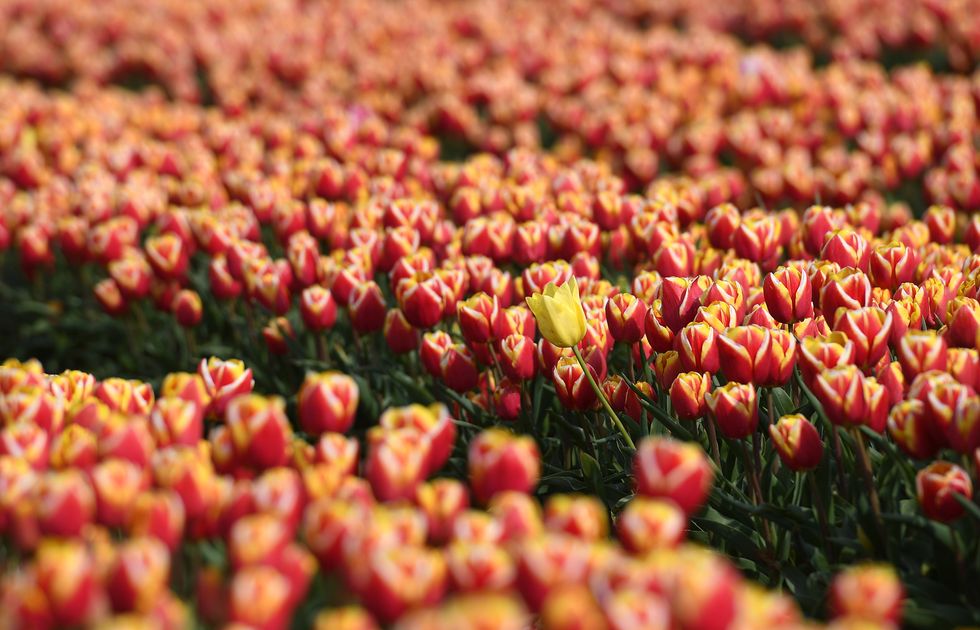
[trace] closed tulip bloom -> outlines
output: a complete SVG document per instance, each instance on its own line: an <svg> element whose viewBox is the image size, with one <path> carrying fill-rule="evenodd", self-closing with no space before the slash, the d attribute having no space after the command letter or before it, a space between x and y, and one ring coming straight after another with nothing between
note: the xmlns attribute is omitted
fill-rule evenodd
<svg viewBox="0 0 980 630"><path fill-rule="evenodd" d="M898 403L891 408L887 422L887 429L890 437L906 454L915 459L929 459L935 456L942 445L935 440L930 430L925 412L925 406L920 400L907 400Z"/></svg>
<svg viewBox="0 0 980 630"><path fill-rule="evenodd" d="M652 349L658 352L665 352L673 349L674 337L674 332L666 323L663 316L662 308L662 304L660 300L654 300L651 304L647 311L645 319L645 329L646 337Z"/></svg>
<svg viewBox="0 0 980 630"><path fill-rule="evenodd" d="M928 518L942 522L950 522L962 516L965 510L954 495L960 495L968 501L972 500L973 494L972 482L967 472L957 465L942 461L936 461L920 471L916 477L916 491L918 500L923 512Z"/></svg>
<svg viewBox="0 0 980 630"><path fill-rule="evenodd" d="M183 289L178 292L174 298L171 308L177 321L182 327L189 328L197 326L200 322L202 318L202 304L201 299L197 292L190 289Z"/></svg>
<svg viewBox="0 0 980 630"><path fill-rule="evenodd" d="M359 400L359 391L356 382L350 377L339 372L326 372L317 374L308 374L297 395L297 404L300 423L306 433L317 436L327 432L340 433L347 432L353 423Z"/></svg>
<svg viewBox="0 0 980 630"><path fill-rule="evenodd" d="M856 366L848 365L821 371L814 379L812 387L814 395L821 403L828 418L833 424L843 426L853 426L863 424L869 412L868 402L865 397L865 377Z"/></svg>
<svg viewBox="0 0 980 630"><path fill-rule="evenodd" d="M774 272L766 276L763 287L766 303L769 312L775 320L781 323L791 323L812 316L813 312L812 290L809 276L802 270L796 267L781 267Z"/></svg>
<svg viewBox="0 0 980 630"><path fill-rule="evenodd" d="M609 326L610 333L615 340L630 344L638 342L645 333L644 321L648 308L644 301L629 293L620 293L611 297L606 303L605 308L607 322Z"/></svg>
<svg viewBox="0 0 980 630"><path fill-rule="evenodd" d="M915 250L900 242L894 241L889 243L876 246L871 252L869 268L869 276L873 286L894 290L898 288L902 283L912 281L919 261Z"/></svg>
<svg viewBox="0 0 980 630"><path fill-rule="evenodd" d="M518 333L514 333L500 340L499 345L499 351L501 368L507 376L518 381L532 378L536 370L536 347L532 338Z"/></svg>
<svg viewBox="0 0 980 630"><path fill-rule="evenodd" d="M847 267L829 275L820 290L820 306L822 313L833 326L839 313L860 308L869 305L871 294L871 285L867 275L858 269Z"/></svg>
<svg viewBox="0 0 980 630"><path fill-rule="evenodd" d="M870 252L869 252L867 240L849 226L833 231L826 235L824 244L821 250L821 259L833 262L843 267L853 267L867 272Z"/></svg>
<svg viewBox="0 0 980 630"><path fill-rule="evenodd" d="M977 345L978 333L980 333L980 303L975 299L967 297L956 297L947 304L946 336L950 344L957 347L972 348Z"/></svg>
<svg viewBox="0 0 980 630"><path fill-rule="evenodd" d="M847 568L833 579L829 592L831 614L836 618L845 618L881 624L896 625L901 622L904 597L904 589L893 567L883 564L862 564Z"/></svg>
<svg viewBox="0 0 980 630"><path fill-rule="evenodd" d="M627 551L636 554L644 554L656 549L668 549L676 547L683 539L687 528L686 514L671 501L637 496L630 501L616 520L616 528L619 539Z"/></svg>
<svg viewBox="0 0 980 630"><path fill-rule="evenodd" d="M706 395L706 403L722 434L731 439L742 439L752 434L756 429L758 422L758 411L756 390L752 383L745 384L734 382L730 382L723 386L715 389Z"/></svg>
<svg viewBox="0 0 980 630"><path fill-rule="evenodd" d="M634 456L634 474L638 495L653 498L659 498L671 501L689 516L698 510L707 497L713 482L713 474L705 453L696 445L679 442L668 438L650 437L641 442Z"/></svg>
<svg viewBox="0 0 980 630"><path fill-rule="evenodd" d="M783 416L774 424L769 426L769 433L776 451L785 465L796 472L811 470L817 467L822 459L823 445L819 434L813 424L805 416L797 414Z"/></svg>
<svg viewBox="0 0 980 630"><path fill-rule="evenodd" d="M537 446L532 438L525 436L517 436L502 429L489 429L482 432L469 444L468 463L470 485L476 499L482 503L487 502L497 494L506 491L531 492L540 479L541 463Z"/></svg>
<svg viewBox="0 0 980 630"><path fill-rule="evenodd" d="M313 285L303 290L300 299L300 313L304 323L309 331L318 332L332 328L335 323L337 314L337 306L332 294L329 290L319 285Z"/></svg>
<svg viewBox="0 0 980 630"><path fill-rule="evenodd" d="M666 277L661 284L660 294L662 319L669 329L675 333L692 321L701 305L700 298L712 284L711 279L706 276L698 276L692 279L680 277ZM647 325L648 336L650 331L650 323L648 315ZM654 340L650 339L652 345L657 349L657 345Z"/></svg>
<svg viewBox="0 0 980 630"><path fill-rule="evenodd" d="M420 344L420 338L418 330L409 323L400 309L394 308L387 312L383 327L383 334L388 347L394 354L404 354L412 352L418 349Z"/></svg>
<svg viewBox="0 0 980 630"><path fill-rule="evenodd" d="M932 370L945 370L947 366L947 347L945 338L935 331L929 330L910 330L901 339L896 350L897 357L906 378L910 381L920 373Z"/></svg>
<svg viewBox="0 0 980 630"><path fill-rule="evenodd" d="M675 378L669 389L670 400L675 413L681 420L693 420L703 416L707 409L706 402L706 395L711 389L711 376L707 373L692 372L681 373Z"/></svg>
<svg viewBox="0 0 980 630"><path fill-rule="evenodd" d="M677 351L680 366L684 371L713 372L718 371L720 362L719 353L719 335L710 325L703 323L691 323L684 327L675 337L674 344Z"/></svg>
<svg viewBox="0 0 980 630"><path fill-rule="evenodd" d="M564 407L574 410L583 410L593 408L597 401L597 396L590 384L587 376L579 362L573 357L565 357L560 359L552 372L552 381L559 399ZM593 371L593 379L599 379L592 366L586 363L589 370Z"/></svg>
<svg viewBox="0 0 980 630"><path fill-rule="evenodd" d="M543 293L535 293L526 299L528 305L535 317L538 328L545 339L557 347L573 347L582 340L586 332L586 321L575 277L571 277L559 287L550 282L544 287Z"/></svg>
<svg viewBox="0 0 980 630"><path fill-rule="evenodd" d="M495 330L500 328L497 320L500 316L500 306L497 298L481 292L457 304L459 325L464 338L469 343L483 343L493 339Z"/></svg>
<svg viewBox="0 0 980 630"><path fill-rule="evenodd" d="M891 313L876 307L866 307L853 310L841 311L837 320L834 325L834 330L845 334L854 344L854 363L863 368L871 368L888 353L893 319Z"/></svg>
<svg viewBox="0 0 980 630"><path fill-rule="evenodd" d="M678 353L674 351L658 353L654 361L654 373L658 382L662 389L668 390L675 379L682 371L678 357Z"/></svg>
<svg viewBox="0 0 980 630"><path fill-rule="evenodd" d="M854 364L854 343L842 333L836 332L825 336L807 337L800 342L800 363L801 373L806 383L811 383L814 377L825 369Z"/></svg>
<svg viewBox="0 0 980 630"><path fill-rule="evenodd" d="M362 334L374 332L382 329L387 310L385 299L379 286L372 279L355 286L351 292L348 302L349 313L351 324L355 331Z"/></svg>
<svg viewBox="0 0 980 630"><path fill-rule="evenodd" d="M772 371L773 352L771 347L772 339L768 328L754 326L738 326L727 330L718 340L720 360L727 378L734 382L763 384L767 381Z"/></svg>

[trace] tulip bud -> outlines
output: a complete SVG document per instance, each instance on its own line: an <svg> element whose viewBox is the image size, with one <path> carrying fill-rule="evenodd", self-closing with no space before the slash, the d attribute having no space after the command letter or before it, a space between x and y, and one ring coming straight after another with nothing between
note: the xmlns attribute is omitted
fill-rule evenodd
<svg viewBox="0 0 980 630"><path fill-rule="evenodd" d="M719 334L707 324L701 323L691 323L680 330L674 340L674 346L677 351L680 368L685 371L710 372L716 372L719 367Z"/></svg>
<svg viewBox="0 0 980 630"><path fill-rule="evenodd" d="M918 256L915 250L898 241L893 241L886 244L879 245L872 250L870 259L869 272L870 279L873 285L891 290L895 290L903 283L912 281L918 264Z"/></svg>
<svg viewBox="0 0 980 630"><path fill-rule="evenodd" d="M276 355L285 355L289 350L289 341L295 339L295 332L290 321L284 317L277 317L270 320L266 326L262 329L262 335L266 343L267 348L270 353Z"/></svg>
<svg viewBox="0 0 980 630"><path fill-rule="evenodd" d="M544 508L544 522L546 529L552 532L567 534L586 541L597 541L601 539L605 539L608 533L608 519L605 506L595 497L584 495L575 495L559 494L550 496Z"/></svg>
<svg viewBox="0 0 980 630"><path fill-rule="evenodd" d="M540 458L536 444L531 438L524 436L516 436L502 429L489 429L482 432L469 444L469 473L470 485L477 500L482 503L487 501L500 492L511 490L527 493L531 491L537 483L540 476Z"/></svg>
<svg viewBox="0 0 980 630"><path fill-rule="evenodd" d="M292 438L292 431L285 413L285 402L279 397L266 397L250 394L233 399L228 405L226 413L226 423L230 430L236 453L251 465L258 469L265 469L284 465L288 460L288 448Z"/></svg>
<svg viewBox="0 0 980 630"><path fill-rule="evenodd" d="M421 484L416 490L414 500L426 517L428 537L430 542L434 544L441 544L449 540L452 524L456 516L468 508L469 504L469 498L466 486L457 480L445 479L439 479Z"/></svg>
<svg viewBox="0 0 980 630"><path fill-rule="evenodd" d="M456 542L447 547L446 558L450 581L455 591L466 592L501 592L513 587L516 572L513 559L502 547L489 543Z"/></svg>
<svg viewBox="0 0 980 630"><path fill-rule="evenodd" d="M35 504L38 525L42 535L67 538L79 536L85 526L94 520L96 509L95 495L90 484L81 472L74 470L59 472L50 472L41 478Z"/></svg>
<svg viewBox="0 0 980 630"><path fill-rule="evenodd" d="M161 541L173 553L181 543L185 524L185 512L180 495L170 491L144 491L135 496L128 522L128 534L133 537L152 537Z"/></svg>
<svg viewBox="0 0 980 630"><path fill-rule="evenodd" d="M834 325L834 330L845 334L854 344L854 363L863 368L871 368L887 354L893 319L891 314L877 307L867 307L841 312Z"/></svg>
<svg viewBox="0 0 980 630"><path fill-rule="evenodd" d="M445 560L440 552L424 548L407 546L396 546L378 550L367 558L368 577L365 592L372 595L365 601L370 610L384 623L390 623L400 617L406 610L437 603L444 595L447 585L448 573Z"/></svg>
<svg viewBox="0 0 980 630"><path fill-rule="evenodd" d="M892 566L875 564L854 565L835 576L831 584L829 597L831 612L835 618L852 618L880 624L897 625L901 621L904 590Z"/></svg>
<svg viewBox="0 0 980 630"><path fill-rule="evenodd" d="M644 322L648 309L644 301L629 293L620 293L611 297L606 303L605 309L607 321L609 325L610 333L615 340L630 344L638 342L645 333Z"/></svg>
<svg viewBox="0 0 980 630"><path fill-rule="evenodd" d="M706 394L706 403L722 434L731 439L742 439L752 434L755 430L758 423L758 411L755 386L750 383L746 384L731 382Z"/></svg>
<svg viewBox="0 0 980 630"><path fill-rule="evenodd" d="M522 596L532 610L539 610L553 591L563 585L580 583L587 577L588 563L588 548L585 543L574 538L562 535L550 534L544 536L526 539L521 543L517 555L517 586Z"/></svg>
<svg viewBox="0 0 980 630"><path fill-rule="evenodd" d="M251 392L254 385L251 369L247 369L242 361L236 359L224 360L214 357L201 361L198 372L203 379L206 391L211 398L209 413L218 416L223 415L228 403L237 396Z"/></svg>
<svg viewBox="0 0 980 630"><path fill-rule="evenodd" d="M698 276L692 279L677 277L668 277L664 279L661 288L661 310L664 322L670 330L676 333L693 320L699 306L701 295L711 286L711 279L706 276ZM651 343L657 350L657 345L652 338ZM650 320L648 316L647 321L648 336Z"/></svg>
<svg viewBox="0 0 980 630"><path fill-rule="evenodd" d="M662 389L668 389L681 372L681 368L677 351L671 351L669 352L662 352L657 355L654 364L654 372L658 383Z"/></svg>
<svg viewBox="0 0 980 630"><path fill-rule="evenodd" d="M309 374L304 381L298 394L297 406L300 423L306 433L315 436L328 432L345 433L353 424L358 404L358 388L356 382L350 377L338 372L326 372L318 374Z"/></svg>
<svg viewBox="0 0 980 630"><path fill-rule="evenodd" d="M665 352L673 348L674 340L674 331L669 328L666 323L663 316L662 304L660 300L654 300L647 311L645 318L645 329L646 337L653 349L658 352Z"/></svg>
<svg viewBox="0 0 980 630"><path fill-rule="evenodd" d="M896 353L906 379L910 381L920 373L932 370L945 370L947 366L947 348L945 338L934 331L928 330L924 331L909 331L903 336L896 349Z"/></svg>
<svg viewBox="0 0 980 630"><path fill-rule="evenodd" d="M820 307L823 314L833 326L836 322L839 312L849 311L864 307L869 304L871 295L871 286L867 275L859 270L852 268L844 268L837 272L829 274L823 283L820 292Z"/></svg>
<svg viewBox="0 0 980 630"><path fill-rule="evenodd" d="M468 343L483 343L493 339L497 320L500 316L500 308L496 296L491 296L481 292L458 304L458 319L461 331Z"/></svg>
<svg viewBox="0 0 980 630"><path fill-rule="evenodd" d="M798 414L792 414L780 418L776 424L770 425L769 430L776 451L785 465L792 470L799 472L811 470L817 467L822 459L823 445L819 434L814 426L805 416Z"/></svg>
<svg viewBox="0 0 980 630"><path fill-rule="evenodd" d="M576 359L572 357L565 357L559 360L552 373L552 381L560 401L566 408L574 410L582 410L589 409L595 406L597 399L596 395L589 382L588 377L583 369ZM591 371L593 379L599 379L592 366L586 363L586 367Z"/></svg>
<svg viewBox="0 0 980 630"><path fill-rule="evenodd" d="M681 420L694 420L704 415L707 410L706 396L711 389L711 376L707 373L692 372L680 373L670 385L669 396L675 413Z"/></svg>
<svg viewBox="0 0 980 630"><path fill-rule="evenodd" d="M418 349L420 344L419 332L407 322L403 312L399 309L395 308L389 310L386 315L383 327L383 334L389 349L396 354L405 354L410 353Z"/></svg>
<svg viewBox="0 0 980 630"><path fill-rule="evenodd" d="M541 604L540 619L542 627L548 630L610 630L610 626L607 622L603 611L593 594L587 586L580 584L557 584L550 590Z"/></svg>
<svg viewBox="0 0 980 630"><path fill-rule="evenodd" d="M531 338L516 332L503 338L499 343L501 368L506 376L518 381L530 379L535 375L535 345Z"/></svg>
<svg viewBox="0 0 980 630"><path fill-rule="evenodd" d="M176 444L180 444L192 446L197 444L203 435L203 409L196 403L174 397L157 399L150 416L150 427L158 447L162 448Z"/></svg>
<svg viewBox="0 0 980 630"><path fill-rule="evenodd" d="M449 388L459 393L464 393L476 387L479 381L479 370L473 352L466 346L462 344L452 344L439 359L440 377Z"/></svg>
<svg viewBox="0 0 980 630"><path fill-rule="evenodd" d="M373 280L368 280L353 287L348 300L349 315L352 326L357 333L364 334L374 332L383 328L387 308L384 297L379 286Z"/></svg>
<svg viewBox="0 0 980 630"><path fill-rule="evenodd" d="M125 313L128 307L128 303L115 280L111 278L105 278L97 283L94 287L93 291L97 300L104 311L111 316L116 317Z"/></svg>
<svg viewBox="0 0 980 630"><path fill-rule="evenodd" d="M177 321L182 327L189 328L197 326L201 322L203 308L200 297L195 291L188 289L182 289L177 293L172 302L171 309Z"/></svg>
<svg viewBox="0 0 980 630"><path fill-rule="evenodd" d="M842 267L852 267L867 272L870 253L867 241L856 231L848 227L844 227L827 233L824 238L824 244L821 250L820 258L837 264Z"/></svg>
<svg viewBox="0 0 980 630"><path fill-rule="evenodd" d="M274 568L267 566L251 566L235 573L230 586L229 614L231 621L255 628L281 628L287 626L291 612L290 601L292 597L290 580Z"/></svg>
<svg viewBox="0 0 980 630"><path fill-rule="evenodd" d="M43 542L37 550L34 563L37 583L46 598L56 622L61 627L79 626L92 621L97 607L97 589L95 561L83 543L76 541L61 541L49 540Z"/></svg>
<svg viewBox="0 0 980 630"><path fill-rule="evenodd" d="M698 446L665 438L646 438L640 443L633 461L634 474L638 494L646 497L667 499L673 502L689 516L698 510L705 500L711 488L713 476L710 466L704 453Z"/></svg>
<svg viewBox="0 0 980 630"><path fill-rule="evenodd" d="M683 539L686 531L687 521L685 513L670 501L636 496L629 502L616 521L617 534L624 548L632 554L643 555L657 549L668 549L676 547Z"/></svg>
<svg viewBox="0 0 980 630"><path fill-rule="evenodd" d="M772 338L768 329L758 326L738 326L727 330L718 340L720 361L724 366L725 373L729 380L741 383L751 383L764 384L772 373L772 364L773 354L771 346Z"/></svg>
<svg viewBox="0 0 980 630"><path fill-rule="evenodd" d="M122 542L117 549L114 563L109 569L107 581L107 590L114 609L118 611L149 611L167 591L170 569L170 552L164 544L153 538L136 538Z"/></svg>
<svg viewBox="0 0 980 630"><path fill-rule="evenodd" d="M911 457L918 459L928 459L934 456L939 449L928 427L924 404L917 400L901 401L891 409L887 423L888 432L891 437L902 450Z"/></svg>
<svg viewBox="0 0 980 630"><path fill-rule="evenodd" d="M946 331L946 337L951 345L966 348L973 348L976 344L980 327L980 303L975 299L964 297L956 297L947 304Z"/></svg>
<svg viewBox="0 0 980 630"><path fill-rule="evenodd" d="M783 323L791 323L813 316L813 303L811 293L812 289L809 277L805 272L796 267L781 267L774 272L767 275L763 286L766 303L769 312L776 321Z"/></svg>
<svg viewBox="0 0 980 630"><path fill-rule="evenodd" d="M452 451L456 437L455 425L446 408L442 405L437 404L426 407L414 405L386 410L377 421L380 426L392 430L407 428L424 435L427 439L429 452L426 463L426 474L438 471L447 461Z"/></svg>
<svg viewBox="0 0 980 630"><path fill-rule="evenodd" d="M332 328L335 324L337 313L336 303L331 292L319 285L312 285L303 290L300 299L300 314L307 329L313 332L318 332Z"/></svg>

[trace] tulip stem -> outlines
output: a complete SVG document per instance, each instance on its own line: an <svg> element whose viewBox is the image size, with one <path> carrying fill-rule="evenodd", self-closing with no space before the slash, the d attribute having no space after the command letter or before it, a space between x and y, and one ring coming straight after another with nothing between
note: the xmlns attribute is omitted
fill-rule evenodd
<svg viewBox="0 0 980 630"><path fill-rule="evenodd" d="M327 346L325 333L322 331L315 332L317 358L321 363L325 363L327 360Z"/></svg>
<svg viewBox="0 0 980 630"><path fill-rule="evenodd" d="M606 412L624 438L631 450L636 450L635 445L627 430L615 412L611 407L606 397L592 375L580 351L577 346L572 346L573 353L583 370L590 384L604 408Z"/></svg>
<svg viewBox="0 0 980 630"><path fill-rule="evenodd" d="M884 545L886 540L884 533L884 527L881 512L880 500L874 480L870 460L862 432L856 427L852 427L851 432L857 444L858 455L865 484L875 521L878 536L880 544Z"/></svg>
<svg viewBox="0 0 980 630"><path fill-rule="evenodd" d="M720 457L720 452L716 429L713 419L704 415L702 419L707 428L712 457L718 470L721 470Z"/></svg>
<svg viewBox="0 0 980 630"><path fill-rule="evenodd" d="M764 503L758 471L755 466L753 457L749 452L749 450L744 440L737 440L738 445L743 464L749 477L754 504L759 507ZM760 517L760 530L766 550L771 553L772 549L771 535L769 521L764 517Z"/></svg>

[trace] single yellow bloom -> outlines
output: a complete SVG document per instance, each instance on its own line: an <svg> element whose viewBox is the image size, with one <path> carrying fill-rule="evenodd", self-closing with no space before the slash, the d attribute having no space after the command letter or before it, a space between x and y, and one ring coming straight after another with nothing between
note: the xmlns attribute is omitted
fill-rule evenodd
<svg viewBox="0 0 980 630"><path fill-rule="evenodd" d="M584 338L586 331L586 320L575 278L571 277L566 283L559 287L549 282L544 289L544 293L536 293L525 299L537 322L539 330L544 338L557 347L574 347Z"/></svg>

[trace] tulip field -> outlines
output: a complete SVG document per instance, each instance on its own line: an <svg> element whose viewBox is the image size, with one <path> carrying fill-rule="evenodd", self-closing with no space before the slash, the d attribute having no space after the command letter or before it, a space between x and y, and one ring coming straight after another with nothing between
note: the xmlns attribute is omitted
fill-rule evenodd
<svg viewBox="0 0 980 630"><path fill-rule="evenodd" d="M563 630L945 629L980 627L980 310L980 0L0 0L0 630L98 629Z"/></svg>

